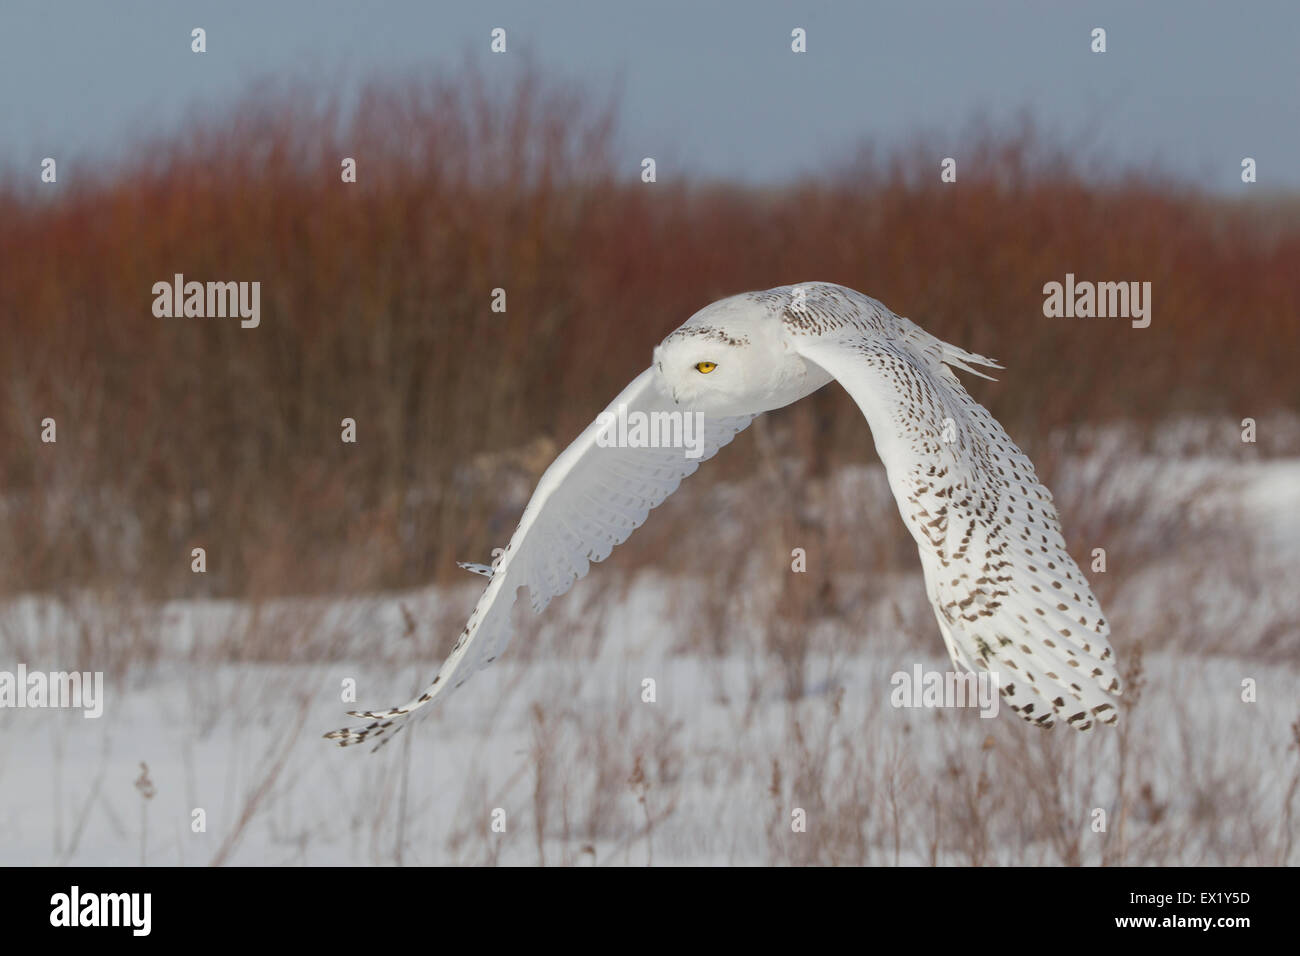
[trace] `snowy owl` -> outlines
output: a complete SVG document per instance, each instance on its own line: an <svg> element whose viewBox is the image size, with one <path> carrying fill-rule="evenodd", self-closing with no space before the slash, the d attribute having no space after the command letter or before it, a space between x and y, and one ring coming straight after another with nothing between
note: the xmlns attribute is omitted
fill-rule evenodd
<svg viewBox="0 0 1300 956"><path fill-rule="evenodd" d="M732 296L698 311L656 347L651 364L547 468L496 566L463 565L490 578L454 648L421 695L393 710L349 712L369 725L327 733L344 746L378 738L378 745L501 653L511 637L511 611L518 589L526 586L538 613L620 545L685 479L761 413L789 405L837 379L865 415L903 519L918 546L926 590L951 659L963 671L991 671L1012 711L1039 726L1050 726L1058 716L1079 730L1116 721L1120 682L1103 614L1083 575L1067 552L1050 492L1036 478L1034 467L995 419L964 390L953 368L988 378L970 365L1001 369L996 362L941 341L868 296L835 284L809 283ZM660 443L610 440L629 415L675 412L702 425L697 442Z"/></svg>

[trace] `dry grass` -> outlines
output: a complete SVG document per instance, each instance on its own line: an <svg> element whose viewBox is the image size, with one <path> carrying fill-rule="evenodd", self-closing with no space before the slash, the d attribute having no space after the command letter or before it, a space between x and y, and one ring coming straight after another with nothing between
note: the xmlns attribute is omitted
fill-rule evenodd
<svg viewBox="0 0 1300 956"><path fill-rule="evenodd" d="M1268 581L1278 556L1257 551L1229 511L1198 519L1198 506L1223 491L1214 475L1170 488L1168 466L1206 456L1237 462L1297 453L1300 228L1287 208L1209 200L1148 174L1098 181L1029 130L972 133L956 187L939 184L927 146L854 157L820 180L774 190L669 181L646 185L618 166L613 107L538 77L503 91L470 74L451 82L373 84L354 116L318 92L264 89L184 137L150 144L119 168L36 191L26 178L0 186L0 318L8 338L0 354L0 593L47 592L0 612L0 653L8 659L106 671L119 702L182 674L183 756L115 752L65 775L63 746L85 741L58 728L53 741L53 860L76 860L88 842L159 862L263 860L397 862L641 864L680 860L784 863L1294 863L1300 731L1230 703L1237 666L1279 678L1295 666L1296 603ZM1122 727L1086 738L948 712L901 713L881 706L890 671L943 662L911 541L895 513L858 410L835 388L758 422L539 624L529 619L499 672L498 694L377 756L325 761L318 736L343 710L322 666L364 659L370 689L424 677L462 625L474 587L401 595L401 618L338 597L440 583L506 540L540 469L641 368L656 341L702 305L728 293L815 278L864 289L941 337L1005 362L1002 381L970 386L1032 456L1056 494L1076 559L1106 546L1109 572L1091 576L1131 673ZM1155 318L1144 332L1112 320L1044 319L1041 286L1064 276L1153 282ZM173 276L263 282L263 326L151 316L151 284ZM654 642L699 679L674 678L615 626L618 606L646 582L671 597ZM210 838L149 832L182 789L182 807L219 806ZM147 758L159 797L135 833L129 778L112 768ZM611 653L622 661L612 702L592 675ZM649 708L637 696L643 675L659 674L662 704ZM5 773L26 763L0 747L0 789L20 797ZM1260 445L1240 445L1236 422L1260 419ZM192 780L221 765L224 798ZM358 157L360 183L339 182L340 157ZM339 442L341 418L358 420L359 444ZM190 573L193 546L208 549L209 573ZM58 444L38 441L45 416L58 420ZM494 807L507 809L507 833L488 833ZM489 311L493 288L507 289L509 312ZM161 604L157 599L230 597L237 602ZM322 689L309 723L303 681ZM791 572L792 548L806 551L808 573ZM1190 440L1171 421L1201 415ZM795 807L808 814L807 833L790 830ZM1088 826L1097 808L1109 816L1105 835ZM330 594L329 602L281 601L300 593ZM1124 471L1146 455L1152 472Z"/></svg>
<svg viewBox="0 0 1300 956"><path fill-rule="evenodd" d="M658 577L603 567L538 620L528 615L510 654L468 685L406 744L373 755L333 749L317 735L339 718L338 682L319 668L358 677L367 703L410 691L457 632L470 594L343 604L269 601L254 611L219 615L188 647L174 638L195 626L141 613L156 660L120 663L98 753L99 728L66 727L44 715L0 749L0 784L11 810L40 797L46 776L24 771L33 755L47 753L38 733L56 732L54 859L74 862L119 843L123 859L149 862L300 862L637 865L679 862L820 864L1295 864L1295 811L1300 789L1300 725L1293 724L1300 663L1202 621L1175 635L1144 630L1147 584L1119 574L1107 606L1127 682L1121 724L1086 735L1032 728L1006 714L987 722L966 711L898 711L888 707L889 674L902 668L947 666L912 556L899 568L887 544L881 558L831 574L836 600L820 605L814 568L828 553L808 529L755 534L751 550L730 551L729 512L717 511L690 539L701 562L729 555L740 591L692 572ZM872 478L831 474L796 486L813 503L805 519L846 555L849 541L905 535L889 501L855 493ZM24 615L11 608L0 618L20 660L52 660L47 642L71 617ZM732 507L752 517L780 510L767 474L725 487ZM1186 570L1198 563L1199 530L1155 523ZM172 834L158 823L177 815L196 805L208 808L211 834ZM159 794L138 827L139 798L129 787L139 760L148 760ZM672 597L653 627L625 603L648 585ZM1065 492L1061 501L1086 527L1110 506ZM170 719L161 686L178 673L185 706ZM1236 701L1240 676L1260 676L1261 704ZM147 724L166 719L171 734L140 733L127 708L141 708ZM809 573L792 573L787 556L795 543L809 550ZM1231 577L1221 580L1220 601L1251 601ZM177 764L193 762L205 782L182 787ZM657 704L639 699L643 676L658 680ZM1272 566L1245 541L1229 553ZM722 632L691 648L691 637L716 621ZM506 833L488 830L495 808L506 811ZM807 815L806 832L790 828L795 809ZM1091 829L1098 809L1106 812L1106 831Z"/></svg>
<svg viewBox="0 0 1300 956"><path fill-rule="evenodd" d="M926 146L850 159L816 182L764 190L665 179L649 186L616 163L614 107L535 75L511 89L494 89L470 71L453 81L373 83L352 115L319 91L259 89L229 110L88 179L69 170L56 188L12 175L0 191L0 318L8 341L0 356L0 534L19 558L0 563L0 593L90 587L162 596L361 592L441 581L458 558L484 557L508 535L520 505L499 473L484 481L475 461L502 461L540 437L562 446L646 363L652 345L697 308L726 293L815 278L866 290L942 337L1006 362L1003 380L974 390L1033 455L1052 431L1084 421L1157 423L1178 412L1221 413L1232 419L1300 406L1300 380L1292 373L1300 307L1300 229L1293 218L1253 204L1210 201L1148 174L1098 183L1029 130L969 134L958 185L939 184ZM845 397L830 390L773 418L782 451L797 450L814 474L874 456L859 417ZM1136 332L1121 321L1044 319L1041 286L1065 275L1153 282L1153 326ZM262 282L262 327L243 331L234 320L156 319L150 312L152 284L180 272L191 278ZM755 434L745 434L713 469L722 477L749 474L762 459ZM340 183L340 157L358 158L360 182ZM189 550L207 548L209 574L190 574ZM359 444L339 442L342 418L358 420ZM44 417L58 421L58 445L38 441ZM507 314L488 310L495 287L508 291ZM529 485L529 456L519 453L516 484Z"/></svg>

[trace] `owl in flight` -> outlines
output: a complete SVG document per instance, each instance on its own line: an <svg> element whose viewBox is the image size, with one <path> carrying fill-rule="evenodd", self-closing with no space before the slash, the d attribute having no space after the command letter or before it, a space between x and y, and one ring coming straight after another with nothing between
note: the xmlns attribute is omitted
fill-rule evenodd
<svg viewBox="0 0 1300 956"><path fill-rule="evenodd" d="M1036 725L1051 726L1058 717L1079 731L1117 720L1120 682L1103 612L1065 546L1050 492L1037 480L1033 465L986 410L968 395L953 369L987 377L970 366L1002 367L988 359L943 342L866 295L830 283L808 283L733 296L703 308L658 345L652 363L545 470L508 545L493 567L464 565L490 578L451 653L421 695L393 710L349 712L369 724L325 734L345 746L377 739L377 746L502 653L511 636L511 609L519 588L527 586L533 610L538 613L620 545L680 483L760 414L795 402L836 379L848 392L866 418L904 522L918 545L926 589L951 659L960 669L990 671L1012 711ZM702 447L611 447L609 428L620 407L624 413L702 412Z"/></svg>

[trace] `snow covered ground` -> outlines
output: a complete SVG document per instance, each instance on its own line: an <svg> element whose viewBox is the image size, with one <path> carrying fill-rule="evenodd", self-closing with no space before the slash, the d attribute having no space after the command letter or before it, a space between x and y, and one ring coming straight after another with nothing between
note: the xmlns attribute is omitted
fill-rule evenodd
<svg viewBox="0 0 1300 956"><path fill-rule="evenodd" d="M519 602L520 628L510 652L380 753L335 747L320 734L350 721L340 691L353 678L360 707L396 704L430 677L482 585L360 599L134 604L103 595L21 598L0 609L0 668L66 669L88 659L105 672L106 702L99 720L68 710L0 709L0 864L390 864L1137 863L1300 863L1300 792L1300 603L1294 570L1300 555L1300 459L1251 462L1165 454L1127 457L1123 470L1073 462L1054 483L1071 546L1109 612L1117 654L1132 673L1122 725L1085 735L1033 729L1007 713L989 721L962 709L894 709L889 678L894 672L948 667L917 568L862 572L907 543L878 468L850 469L807 489L805 535L813 561L827 526L855 525L814 596L789 569L789 540L765 563L754 545L717 528L718 554L734 553L735 576L634 574L602 565L536 621ZM745 489L713 487L704 492L744 506ZM1095 546L1108 548L1107 572L1088 571ZM643 680L655 680L655 702L643 701Z"/></svg>

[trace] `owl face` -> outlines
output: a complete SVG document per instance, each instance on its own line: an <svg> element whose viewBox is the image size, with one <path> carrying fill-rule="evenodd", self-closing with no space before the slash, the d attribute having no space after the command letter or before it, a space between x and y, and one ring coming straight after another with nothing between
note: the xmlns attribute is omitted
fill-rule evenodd
<svg viewBox="0 0 1300 956"><path fill-rule="evenodd" d="M654 349L654 366L667 393L683 408L721 416L751 415L790 404L829 381L830 376L812 367L788 347L780 321L770 310L742 295L713 304L697 313Z"/></svg>
<svg viewBox="0 0 1300 956"><path fill-rule="evenodd" d="M745 347L729 344L720 337L706 335L671 336L655 349L655 366L667 391L682 408L720 415L742 414L752 411L751 395L754 380L753 355Z"/></svg>

